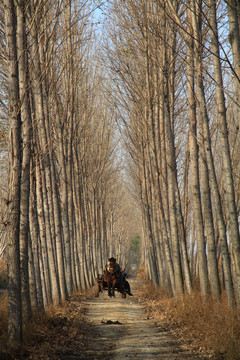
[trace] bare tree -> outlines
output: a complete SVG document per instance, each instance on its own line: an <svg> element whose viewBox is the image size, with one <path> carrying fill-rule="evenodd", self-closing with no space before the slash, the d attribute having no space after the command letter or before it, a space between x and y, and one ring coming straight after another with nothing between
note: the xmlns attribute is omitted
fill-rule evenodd
<svg viewBox="0 0 240 360"><path fill-rule="evenodd" d="M21 181L21 128L20 105L18 82L18 73L17 50L16 36L17 26L16 8L13 1L7 0L4 3L6 34L7 58L8 66L9 114L9 183L8 206L7 232L8 242L8 344L9 352L20 351L22 338L22 319L20 269L20 256L19 239L20 217L20 203Z"/></svg>

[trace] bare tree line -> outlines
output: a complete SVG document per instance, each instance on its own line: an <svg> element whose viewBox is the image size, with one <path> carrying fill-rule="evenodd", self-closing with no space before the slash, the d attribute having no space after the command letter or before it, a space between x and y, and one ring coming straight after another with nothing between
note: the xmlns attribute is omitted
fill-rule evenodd
<svg viewBox="0 0 240 360"><path fill-rule="evenodd" d="M230 307L240 302L239 182L239 104L240 54L239 7L234 1L213 1L128 0L111 2L110 17L100 60L95 56L94 29L90 20L92 2L64 0L60 1L42 0L27 1L3 0L1 4L1 45L2 49L0 83L5 98L1 99L1 108L5 110L8 104L9 189L5 204L6 211L1 216L8 242L9 310L8 334L10 351L19 349L22 341L22 320L31 317L33 309L42 309L51 304L66 300L73 291L91 286L97 273L104 267L107 256L119 255L119 262L126 262L128 245L126 241L130 234L143 231L141 261L150 279L176 297L186 292L190 294L197 282L203 299L211 297L218 300L225 291ZM134 197L141 212L142 229L134 219L138 217L138 211L129 199L126 188L126 168L131 178ZM128 155L119 147L116 129L117 124ZM124 162L125 170L121 169L120 161Z"/></svg>
<svg viewBox="0 0 240 360"><path fill-rule="evenodd" d="M191 293L193 288L193 282L198 282L203 299L211 297L218 299L225 290L230 305L239 304L239 262L240 258L239 219L239 50L239 8L235 2L215 1L161 1L127 0L112 3L113 17L109 23L108 44L105 52L116 92L110 101L115 105L123 139L129 154L129 165L130 173L135 184L136 194L141 208L144 228L144 240L142 244L142 262L151 280L177 297L184 292Z"/></svg>
<svg viewBox="0 0 240 360"><path fill-rule="evenodd" d="M118 140L114 132L114 117L101 92L103 77L101 65L93 62L93 43L94 29L91 18L92 4L86 1L25 1L3 0L0 14L4 15L1 37L4 56L1 60L1 78L7 77L8 97L8 114L9 150L9 194L1 197L2 205L5 197L6 212L2 215L2 225L6 229L8 273L8 343L10 352L20 349L23 336L22 329L23 320L31 318L34 309L42 309L51 304L57 304L67 299L73 291L87 288L93 285L97 273L102 271L108 256L121 254L121 262L127 262L126 232L117 221L120 216L127 218L128 214L124 214L125 203L120 197L120 191L123 185L119 166L115 160Z"/></svg>

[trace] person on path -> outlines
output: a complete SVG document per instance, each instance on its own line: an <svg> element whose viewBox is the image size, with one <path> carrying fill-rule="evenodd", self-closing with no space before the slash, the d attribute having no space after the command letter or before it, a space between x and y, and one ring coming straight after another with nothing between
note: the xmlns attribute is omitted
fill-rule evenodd
<svg viewBox="0 0 240 360"><path fill-rule="evenodd" d="M109 272L112 273L116 273L119 278L120 282L124 288L125 289L127 290L127 294L131 296L133 296L133 294L131 292L130 285L128 281L126 279L126 275L122 270L119 264L117 263L116 258L112 257L108 259L108 262L106 267Z"/></svg>

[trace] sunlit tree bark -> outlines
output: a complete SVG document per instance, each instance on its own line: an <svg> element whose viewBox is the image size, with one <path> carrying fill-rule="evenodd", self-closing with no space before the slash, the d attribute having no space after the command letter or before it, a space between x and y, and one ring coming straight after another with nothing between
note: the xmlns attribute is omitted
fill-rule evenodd
<svg viewBox="0 0 240 360"><path fill-rule="evenodd" d="M8 71L9 111L9 181L8 208L8 220L7 227L8 249L8 349L10 353L15 351L19 352L21 347L22 335L22 313L21 294L20 271L20 250L19 245L20 213L21 172L21 128L20 105L18 82L17 44L16 42L17 20L16 8L13 0L4 0L5 21Z"/></svg>
<svg viewBox="0 0 240 360"><path fill-rule="evenodd" d="M200 193L198 153L197 134L197 128L196 105L194 88L195 90L194 58L194 43L189 39L188 47L187 68L187 87L188 91L189 113L189 140L190 162L191 185L193 216L193 220L196 234L195 234L197 242L197 256L199 267L199 273L201 292L204 298L208 297L210 289L209 288L209 283L207 265L206 251L205 246L204 229L202 211ZM191 24L192 13L189 10L189 19ZM189 32L191 32L190 24L189 29Z"/></svg>
<svg viewBox="0 0 240 360"><path fill-rule="evenodd" d="M203 138L203 120L208 127L208 116L206 108L205 91L203 81L203 40L201 39L202 11L201 4L195 4L193 0L191 4L192 8L192 22L194 38L195 59L196 79L196 93L198 114L199 134L200 132L199 141L200 144L199 155L200 181L202 193L201 199L204 228L204 233L206 238L208 253L208 261L209 277L212 293L215 298L220 297L220 287L217 264L216 246L214 230L212 209L210 188L209 185L209 179L208 168L206 162Z"/></svg>
<svg viewBox="0 0 240 360"><path fill-rule="evenodd" d="M29 239L29 204L30 182L30 168L31 146L31 133L32 135L31 122L30 104L29 95L29 75L28 70L27 47L26 30L25 11L25 5L24 1L20 1L17 7L17 44L18 62L19 84L19 94L21 105L22 140L22 170L21 181L20 226L20 250L21 272L21 286L22 296L23 314L28 317L31 317L31 307L29 289L28 260L28 253L29 247L28 243Z"/></svg>
<svg viewBox="0 0 240 360"><path fill-rule="evenodd" d="M224 276L226 289L229 303L231 306L234 302L234 295L231 271L229 251L228 248L227 239L226 228L223 215L222 207L213 161L209 131L209 129L206 122L204 120L204 125L205 149L209 168L212 192L214 196L214 200L216 208L216 213L220 240L221 254L223 261ZM220 59L219 43L218 38L218 32L216 16L216 4L215 0L209 2L210 8L210 20L211 29L210 31L213 56L214 72L219 117L222 121L226 122L226 111L224 95L223 90L223 83Z"/></svg>

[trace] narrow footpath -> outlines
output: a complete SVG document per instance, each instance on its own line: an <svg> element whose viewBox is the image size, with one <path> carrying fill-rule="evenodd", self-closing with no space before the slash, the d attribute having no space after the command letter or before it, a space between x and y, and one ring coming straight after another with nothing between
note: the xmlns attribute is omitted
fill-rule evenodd
<svg viewBox="0 0 240 360"><path fill-rule="evenodd" d="M145 360L149 359L174 360L207 360L204 356L194 351L185 340L179 338L168 322L164 321L148 312L139 291L141 285L141 281L130 278L129 281L134 297L122 298L121 294L116 292L116 298L109 298L105 289L98 297L94 298L94 290L90 289L87 293L79 293L72 295L70 299L61 306L50 308L46 314L40 322L29 328L29 336L25 334L26 339L23 360L100 360L130 359ZM0 353L0 358L5 359Z"/></svg>
<svg viewBox="0 0 240 360"><path fill-rule="evenodd" d="M190 353L188 349L182 347L180 341L174 338L169 330L162 328L160 324L149 318L143 307L138 303L138 299L132 297L122 298L120 293L116 293L116 298L108 298L107 291L103 291L98 298L84 300L84 305L87 317L93 326L95 338L92 348L85 352L86 359L100 359L104 360L121 359L136 359L141 360L150 359L173 360L187 360L199 359L199 356ZM130 279L132 291L134 293L139 284L136 280Z"/></svg>

